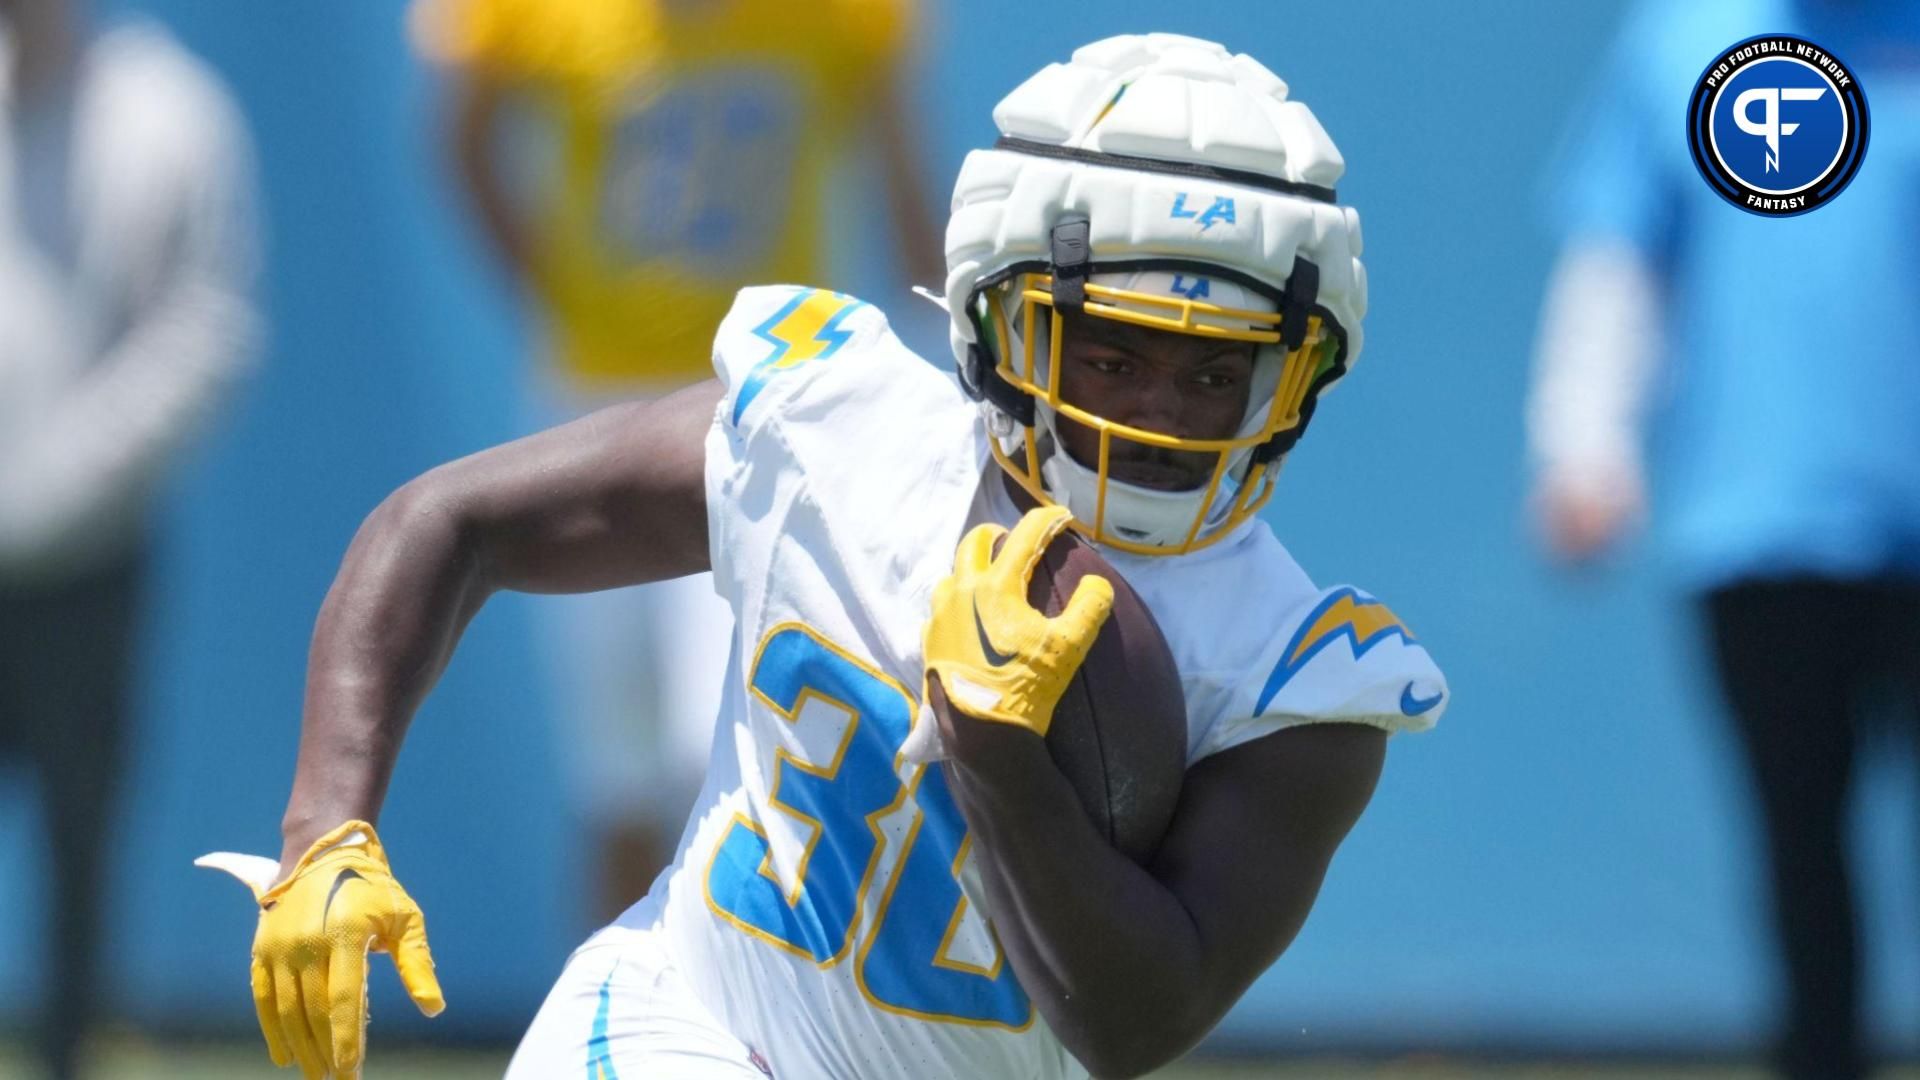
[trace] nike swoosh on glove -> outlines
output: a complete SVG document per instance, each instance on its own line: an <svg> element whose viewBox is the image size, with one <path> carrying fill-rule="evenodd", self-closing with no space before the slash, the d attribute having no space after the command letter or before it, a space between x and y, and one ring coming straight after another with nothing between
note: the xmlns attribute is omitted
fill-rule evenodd
<svg viewBox="0 0 1920 1080"><path fill-rule="evenodd" d="M936 587L922 642L925 666L919 727L931 726L927 682L937 673L954 707L975 718L1018 725L1044 736L1060 699L1110 613L1113 600L1112 583L1097 575L1083 576L1061 614L1049 618L1028 603L1028 586L1043 552L1072 519L1065 507L1047 506L1028 511L1010 532L992 523L978 526L966 535L955 554L953 573ZM1001 536L1006 538L996 555L992 546Z"/></svg>
<svg viewBox="0 0 1920 1080"><path fill-rule="evenodd" d="M263 857L221 852L196 858L195 865L228 871L251 888L261 908L252 951L252 987L259 1023L275 1065L282 1067L297 1063L307 1080L357 1080L363 1063L367 1017L367 956L370 950L392 953L402 984L424 1015L435 1016L445 1008L428 946L421 911L393 877L384 851L370 823L350 820L315 841L285 879L273 885L277 864Z"/></svg>

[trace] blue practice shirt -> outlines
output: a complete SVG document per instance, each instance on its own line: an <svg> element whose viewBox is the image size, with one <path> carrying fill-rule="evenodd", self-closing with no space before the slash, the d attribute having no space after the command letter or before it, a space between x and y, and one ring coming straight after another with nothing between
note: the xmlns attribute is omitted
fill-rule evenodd
<svg viewBox="0 0 1920 1080"><path fill-rule="evenodd" d="M1563 244L1609 239L1639 249L1659 272L1666 302L1668 348L1650 455L1659 505L1660 535L1687 584L1705 589L1740 579L1806 574L1853 578L1890 573L1920 577L1920 2L1842 3L1835 0L1669 0L1639 4L1612 50L1597 66L1601 79L1583 107L1549 189L1550 221ZM1866 93L1871 137L1863 167L1840 197L1809 213L1781 220L1754 216L1723 201L1703 181L1689 155L1684 114L1695 82L1720 49L1763 32L1803 35L1847 62Z"/></svg>

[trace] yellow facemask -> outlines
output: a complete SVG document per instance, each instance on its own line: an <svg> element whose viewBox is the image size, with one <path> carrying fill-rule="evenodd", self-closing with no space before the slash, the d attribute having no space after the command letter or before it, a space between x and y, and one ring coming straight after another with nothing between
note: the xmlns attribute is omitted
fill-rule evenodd
<svg viewBox="0 0 1920 1080"><path fill-rule="evenodd" d="M1143 429L1105 418L1062 398L1060 391L1064 313L1057 307L1052 273L1012 273L976 293L973 317L995 377L1034 402L1033 423L1014 423L1015 431L990 439L994 458L1015 481L1041 504L1066 505L1074 515L1073 527L1093 540L1129 552L1151 555L1185 554L1217 542L1258 511L1272 496L1282 455L1298 435L1315 395L1344 360L1344 334L1324 311L1304 306L1265 311L1221 305L1190 296L1162 294L1085 281L1083 314L1199 338L1253 343L1257 364L1279 367L1256 379L1244 422L1234 437L1202 439ZM1212 454L1215 462L1203 491L1150 491L1114 480L1110 465L1116 439L1168 450ZM1093 430L1099 437L1097 463L1077 462L1055 445L1044 409ZM1191 503L1191 516L1148 536L1109 520L1113 504L1122 502L1169 522L1177 503ZM1200 265L1187 268L1198 280L1219 277L1219 269ZM1091 487L1090 498L1057 489L1063 487ZM1304 330L1284 325L1289 318L1304 322ZM1058 457L1051 480L1046 463Z"/></svg>

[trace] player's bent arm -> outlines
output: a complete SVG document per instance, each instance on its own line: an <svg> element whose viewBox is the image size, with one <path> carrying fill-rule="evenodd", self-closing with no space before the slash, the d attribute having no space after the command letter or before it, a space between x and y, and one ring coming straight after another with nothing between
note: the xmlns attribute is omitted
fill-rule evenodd
<svg viewBox="0 0 1920 1080"><path fill-rule="evenodd" d="M586 592L682 576L709 568L704 485L704 439L721 393L720 383L710 380L656 401L615 406L542 433L441 466L404 485L377 508L358 531L322 607L311 642L298 766L283 826L282 871L292 867L314 839L345 820L376 821L403 735L414 712L441 673L468 621L495 591Z"/></svg>
<svg viewBox="0 0 1920 1080"><path fill-rule="evenodd" d="M533 235L517 214L496 165L495 136L511 88L476 65L455 74L447 131L447 153L457 177L492 248L519 286L532 287L538 253Z"/></svg>
<svg viewBox="0 0 1920 1080"><path fill-rule="evenodd" d="M948 768L979 849L996 931L1028 993L1066 1047L1097 1077L1137 1076L1170 1062L1195 1045L1290 944L1306 920L1334 852L1369 802L1384 762L1385 732L1354 724L1314 724L1278 732L1207 758L1189 770L1175 817L1150 867L1143 869L1109 846L1093 827L1040 740L1018 730L955 718L968 731Z"/></svg>

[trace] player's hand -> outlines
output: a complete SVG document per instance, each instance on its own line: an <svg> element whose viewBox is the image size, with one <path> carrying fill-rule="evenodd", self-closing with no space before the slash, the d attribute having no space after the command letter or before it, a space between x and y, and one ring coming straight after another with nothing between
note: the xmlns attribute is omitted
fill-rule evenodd
<svg viewBox="0 0 1920 1080"><path fill-rule="evenodd" d="M1056 706L1110 612L1114 596L1110 582L1098 575L1083 576L1062 613L1048 618L1029 603L1027 595L1032 572L1048 545L1067 525L1071 516L1063 507L1047 506L1028 511L1010 532L994 525L981 525L967 533L956 553L953 573L936 587L922 645L928 684L936 673L954 708L975 718L1020 726L1044 737ZM922 702L932 701L929 685L923 683ZM1003 535L1005 540L996 555L992 545ZM923 707L922 723L932 720Z"/></svg>
<svg viewBox="0 0 1920 1080"><path fill-rule="evenodd" d="M1602 556L1643 520L1645 513L1644 483L1638 470L1629 466L1603 470L1593 469L1575 473L1545 473L1536 480L1533 498L1534 510L1543 538L1551 554L1563 561L1576 564L1592 562Z"/></svg>
<svg viewBox="0 0 1920 1080"><path fill-rule="evenodd" d="M423 1014L436 1016L445 1006L428 948L421 911L393 877L383 849L371 825L351 820L318 839L279 883L269 885L277 866L264 858L217 853L197 859L195 864L229 871L251 887L262 909L252 951L252 985L258 1019L274 1063L282 1068L297 1063L307 1080L320 1080L330 1074L342 1080L358 1079L364 1058L368 951L392 952L403 985Z"/></svg>

